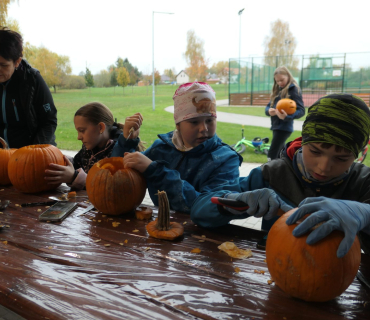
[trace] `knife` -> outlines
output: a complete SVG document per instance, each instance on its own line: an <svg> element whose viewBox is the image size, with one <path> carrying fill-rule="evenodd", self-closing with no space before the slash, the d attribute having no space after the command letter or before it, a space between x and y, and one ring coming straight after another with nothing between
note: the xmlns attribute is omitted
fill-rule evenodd
<svg viewBox="0 0 370 320"><path fill-rule="evenodd" d="M126 140L128 140L129 139L131 135L134 130L134 127L131 127L129 131L129 134Z"/></svg>
<svg viewBox="0 0 370 320"><path fill-rule="evenodd" d="M80 214L76 216L78 217L85 214L89 211L95 207L93 206L95 205L91 204L85 208L84 207L82 213L78 213Z"/></svg>

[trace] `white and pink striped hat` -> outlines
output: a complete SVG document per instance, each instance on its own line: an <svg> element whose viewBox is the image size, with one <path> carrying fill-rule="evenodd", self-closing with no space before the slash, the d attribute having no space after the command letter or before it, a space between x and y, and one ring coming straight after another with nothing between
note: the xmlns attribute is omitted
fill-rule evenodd
<svg viewBox="0 0 370 320"><path fill-rule="evenodd" d="M206 83L202 82L194 82L181 85L176 91L173 97L174 103L174 115L175 123L177 124L185 120L197 117L204 116L211 116L217 118L216 111L216 104L215 93L213 89Z"/></svg>

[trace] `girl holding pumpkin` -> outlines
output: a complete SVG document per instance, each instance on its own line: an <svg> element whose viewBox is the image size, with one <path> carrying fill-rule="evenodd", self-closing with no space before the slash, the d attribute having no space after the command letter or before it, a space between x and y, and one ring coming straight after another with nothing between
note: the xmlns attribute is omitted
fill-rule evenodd
<svg viewBox="0 0 370 320"><path fill-rule="evenodd" d="M300 89L297 83L294 79L292 75L286 67L282 66L277 68L274 72L274 82L270 100L265 109L265 114L271 117L271 129L273 133L273 136L268 154L268 159L271 160L278 158L280 150L283 149L285 143L293 131L293 120L300 118L305 114L304 106ZM287 98L295 101L297 107L295 112L289 115L283 110L280 112L276 107L279 100Z"/></svg>
<svg viewBox="0 0 370 320"><path fill-rule="evenodd" d="M341 257L345 255L351 246L357 232L364 252L370 255L370 168L354 161L367 143L370 133L370 110L364 101L358 97L348 94L331 94L321 98L310 107L302 129L302 136L287 144L280 158L266 163L252 170L249 176L241 178L232 184L222 186L216 191L205 193L198 197L192 206L191 217L196 224L205 227L217 227L229 223L230 220L247 218L252 215L262 217L262 229L268 231L275 220L279 208L287 211L294 207L300 207L286 222L291 225L306 214L311 213L310 217L293 230L295 237L307 232L319 222L325 222L311 233L307 239L308 244L313 244L326 236L335 229L344 231L345 236L338 249L337 256ZM248 209L235 210L211 203L211 197L219 197L241 201Z"/></svg>
<svg viewBox="0 0 370 320"><path fill-rule="evenodd" d="M95 163L104 158L108 158L111 154L118 137L122 132L124 125L114 121L112 113L104 104L97 102L93 102L85 105L76 111L74 118L75 127L78 133L78 139L83 143L82 148L71 161L64 155L66 166L62 166L57 164L50 164L50 169L45 171L46 174L45 179L53 184L58 183L65 183L70 184L71 188L76 189L81 189L85 187L86 177L89 170ZM144 150L143 144L139 144L137 150Z"/></svg>
<svg viewBox="0 0 370 320"><path fill-rule="evenodd" d="M200 82L182 84L176 91L173 97L174 101L174 116L176 128L173 132L158 135L158 139L144 153L132 152L139 141L138 136L143 119L139 112L131 117L126 118L124 130L113 150L112 156L124 156L124 165L137 170L143 174L146 179L149 193L154 204L158 206L158 190L166 191L171 208L177 211L189 213L193 202L202 192L209 191L222 184L229 183L239 177L239 167L243 159L216 135L216 107L215 92L208 84ZM131 127L135 130L130 134Z"/></svg>

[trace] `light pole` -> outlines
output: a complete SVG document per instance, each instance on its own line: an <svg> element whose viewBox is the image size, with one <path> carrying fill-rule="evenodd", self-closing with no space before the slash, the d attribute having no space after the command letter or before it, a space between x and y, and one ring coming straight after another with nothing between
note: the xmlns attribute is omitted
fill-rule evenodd
<svg viewBox="0 0 370 320"><path fill-rule="evenodd" d="M154 15L155 13L164 14L173 14L175 13L165 12L157 12L153 11L152 14L152 90L153 88L152 95L152 104L153 112L155 109L155 75L154 58Z"/></svg>
<svg viewBox="0 0 370 320"><path fill-rule="evenodd" d="M286 49L285 52L285 65L288 66L289 54L288 56L289 50L289 46L292 41L290 40L285 40Z"/></svg>
<svg viewBox="0 0 370 320"><path fill-rule="evenodd" d="M240 67L241 51L241 18L242 12L243 12L245 8L241 9L238 13L239 17L240 17L239 20L239 82L238 80L239 84L238 83L239 91L240 94Z"/></svg>

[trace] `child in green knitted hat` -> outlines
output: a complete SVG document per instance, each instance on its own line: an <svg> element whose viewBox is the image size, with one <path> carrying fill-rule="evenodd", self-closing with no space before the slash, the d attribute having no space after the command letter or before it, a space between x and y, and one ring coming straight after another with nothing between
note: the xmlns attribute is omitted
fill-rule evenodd
<svg viewBox="0 0 370 320"><path fill-rule="evenodd" d="M201 195L193 204L191 214L192 219L196 224L206 227L214 227L223 225L234 219L242 219L252 216L263 217L262 228L267 231L276 220L276 213L280 208L286 211L294 207L300 207L286 222L291 225L308 213L313 213L293 231L293 235L298 236L304 234L320 221L327 221L309 235L307 242L312 245L336 229L344 231L345 237L337 251L338 258L344 256L351 246L357 233L361 230L359 234L363 250L370 255L370 168L354 161L370 139L370 109L363 100L351 94L332 94L321 98L310 107L302 129L302 136L287 144L279 158L251 171L250 176L241 178L230 185L220 187L217 191ZM237 200L249 206L248 210L243 209L237 210L211 203L210 197L221 197Z"/></svg>

